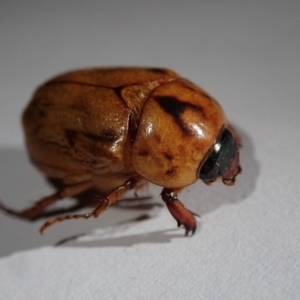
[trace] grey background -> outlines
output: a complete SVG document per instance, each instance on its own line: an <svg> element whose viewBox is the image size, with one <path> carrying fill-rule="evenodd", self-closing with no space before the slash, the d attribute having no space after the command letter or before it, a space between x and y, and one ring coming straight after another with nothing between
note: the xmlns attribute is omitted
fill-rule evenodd
<svg viewBox="0 0 300 300"><path fill-rule="evenodd" d="M172 230L177 226L164 207L160 207L159 188L151 186L145 195L153 195L151 210L112 208L97 220L68 222L52 227L42 238L36 233L42 221L28 223L0 214L0 286L6 300L14 293L14 299L38 298L39 292L43 291L43 299L73 299L84 298L99 299L99 290L105 299L171 298L212 299L297 299L300 291L299 230L300 222L299 199L299 179L300 143L299 124L300 106L299 102L300 88L300 1L290 1L171 1L1 1L0 14L0 199L14 208L22 208L53 190L28 162L23 144L20 114L37 85L52 76L66 70L89 66L124 65L137 65L169 67L205 88L221 103L227 115L243 138L241 157L243 173L238 179L235 187L229 188L217 183L210 188L199 182L183 192L181 197L188 208L202 215L195 237L191 239L183 239L183 230ZM73 239L60 247L51 247L58 242L83 233L88 237L80 242ZM65 265L84 277L75 284ZM52 291L52 279L57 276L70 285L57 284L56 290ZM19 275L20 261L27 267L28 275ZM43 275L43 283L35 284L38 274ZM129 221L148 215L145 221L135 222ZM86 288L84 276L88 277L90 284ZM74 292L64 294L66 286ZM100 234L93 233L94 228L100 228ZM20 286L17 292L12 288L16 285ZM98 262L98 255L106 259ZM46 256L47 263L40 261ZM68 256L68 264L63 263Z"/></svg>

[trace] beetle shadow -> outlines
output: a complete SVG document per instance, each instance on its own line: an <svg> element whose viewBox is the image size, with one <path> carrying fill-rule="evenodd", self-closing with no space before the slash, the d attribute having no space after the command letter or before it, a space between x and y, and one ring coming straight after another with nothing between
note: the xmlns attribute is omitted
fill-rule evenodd
<svg viewBox="0 0 300 300"><path fill-rule="evenodd" d="M186 238L183 233L182 230L178 230L176 227L171 229L166 229L162 230L145 232L136 234L113 237L107 237L106 233L104 237L99 233L83 233L68 237L59 241L54 245L57 247L61 246L81 248L94 247L131 247L137 244L158 244L169 243L175 238ZM137 226L134 224L147 219L151 219L152 217L148 215L143 215L135 219L129 220L125 223L133 226ZM199 223L198 228L199 230Z"/></svg>
<svg viewBox="0 0 300 300"><path fill-rule="evenodd" d="M196 183L193 187L188 187L180 193L180 197L189 209L202 215L206 215L216 210L223 205L233 205L245 200L254 192L259 172L259 164L254 155L254 146L250 137L246 132L238 128L237 132L241 136L243 146L240 152L240 159L243 171L238 177L235 185L229 187L225 185L220 181L213 184L209 187L205 186L200 186ZM59 241L56 246L92 247L99 247L122 246L129 247L135 244L146 243L169 243L174 238L185 238L181 229L179 233L173 233L179 229L172 230L163 230L152 232L119 237L101 237L101 234L86 233L79 236L75 236ZM141 222L150 218L147 214L146 216L127 221L134 227L136 222ZM197 225L197 231L196 235L200 233L202 222L198 220ZM80 239L85 236L91 238L87 239ZM75 242L79 238L80 242Z"/></svg>
<svg viewBox="0 0 300 300"><path fill-rule="evenodd" d="M62 240L71 241L78 232L87 232L83 235L90 235L94 228L100 228L107 229L124 224L135 224L144 220L156 217L158 212L164 205L159 201L147 195L143 197L135 198L133 192L128 192L133 198L126 198L118 205L109 209L99 218L86 221L82 220L71 222L63 222L57 226L50 227L42 238L38 231L39 227L44 223L45 219L62 214L69 213L93 203L88 199L95 191L91 191L81 195L75 199L65 199L54 205L41 216L32 222L12 216L0 211L0 257L8 255L14 252L19 251L57 244ZM46 195L52 194L54 190L42 174L31 165L25 151L19 148L0 148L0 200L4 205L17 210L22 210L29 207L37 200ZM160 232L149 235L150 240L156 240L157 243L169 242L172 236ZM120 240L120 245L124 243L129 245L134 243L130 237L128 237L129 242L125 242L126 238ZM67 231L69 238L64 238ZM144 215L150 211L146 219ZM109 241L103 244L109 245ZM116 243L117 239L111 242ZM89 211L93 208L88 208Z"/></svg>
<svg viewBox="0 0 300 300"><path fill-rule="evenodd" d="M206 187L205 184L201 183L202 186L194 187L196 184L194 186L188 187L180 194L180 198L186 202L185 199L190 199L189 208L197 213L201 215L206 215L217 209L221 206L231 204L236 204L245 200L251 196L255 189L259 172L259 163L256 159L254 145L251 138L246 131L239 128L238 126L234 125L234 127L241 138L242 144L240 151L240 161L242 172L236 178L236 183L232 186L227 186L219 180Z"/></svg>
<svg viewBox="0 0 300 300"><path fill-rule="evenodd" d="M165 209L158 198L159 189L157 187L151 190L155 202L148 202L150 197L144 197L144 203L133 199L123 200L116 209L110 209L97 220L85 222L64 222L50 230L42 239L36 230L44 221L37 221L38 227L29 222L9 217L0 213L0 257L16 251L35 248L48 245L79 247L92 247L129 246L142 243L169 243L174 238L184 237L183 230L162 230L118 237L100 237L96 235L94 241L83 239L81 237L93 236L94 227L100 227L104 230L117 227L125 223L129 226L134 226L138 223L157 217L159 210ZM238 128L238 132L242 138L243 146L241 150L240 159L243 171L237 178L237 183L232 187L228 187L219 182L213 183L210 188L199 182L186 188L179 194L180 198L189 209L201 215L209 214L223 205L236 204L248 198L254 192L259 171L259 165L254 156L254 146L250 137L246 132ZM25 208L33 196L37 199L42 196L53 193L53 189L45 181L42 175L31 166L24 150L12 148L1 148L0 153L0 197L3 202L14 208ZM45 213L44 217L47 217L71 211L81 207L83 203L79 201L72 208L66 199L63 206ZM198 220L197 235L201 228L201 221ZM65 232L69 232L69 237L61 237ZM87 233L78 235L78 231ZM138 217L136 211L139 211ZM151 213L147 213L149 209ZM78 237L81 241L77 241Z"/></svg>
<svg viewBox="0 0 300 300"><path fill-rule="evenodd" d="M220 181L217 182L208 187L203 184L201 188L197 183L192 186L186 188L180 193L179 197L189 209L202 215L206 215L216 210L223 205L233 205L245 200L251 196L255 189L257 180L259 173L259 164L255 157L254 146L250 137L245 131L238 128L237 132L241 137L243 145L240 152L240 159L243 171L238 177L235 185L229 187L225 185ZM146 243L169 243L174 238L184 238L182 230L175 229L173 230L161 230L153 232L130 235L119 237L102 237L101 234L93 233L87 233L61 240L57 244L57 246L88 247L110 247L115 246L129 247L135 244ZM128 220L128 224L135 227L135 223L144 221L152 217L148 215L131 220ZM198 226L196 235L200 233L202 222L198 220L197 224ZM79 238L80 242L75 242ZM90 237L85 239L81 237ZM199 192L201 189L201 195Z"/></svg>

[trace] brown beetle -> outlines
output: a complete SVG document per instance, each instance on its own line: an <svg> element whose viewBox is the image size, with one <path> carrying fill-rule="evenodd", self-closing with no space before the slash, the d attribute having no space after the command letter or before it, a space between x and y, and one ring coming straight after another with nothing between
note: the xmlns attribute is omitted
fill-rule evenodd
<svg viewBox="0 0 300 300"><path fill-rule="evenodd" d="M6 212L27 219L34 219L41 215L46 207L63 198L77 195L87 190L95 188L105 195L91 213L61 216L48 221L41 227L40 231L57 222L69 219L97 217L110 205L117 202L127 190L137 187L143 179L163 187L161 195L170 212L180 225L184 226L187 234L196 230L195 214L188 210L178 199L176 192L200 179L208 184L220 177L227 186L233 184L236 176L241 170L239 163L239 151L240 141L233 129L228 123L221 107L212 97L199 87L170 70L158 68L97 68L71 72L55 77L38 88L23 115L23 122L29 155L33 163L49 178L59 179L64 186L55 193L40 200L32 207L20 212L1 206Z"/></svg>

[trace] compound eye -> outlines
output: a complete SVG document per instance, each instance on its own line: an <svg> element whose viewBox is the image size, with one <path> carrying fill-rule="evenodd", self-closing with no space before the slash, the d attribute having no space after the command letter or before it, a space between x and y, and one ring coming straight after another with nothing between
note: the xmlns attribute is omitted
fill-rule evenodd
<svg viewBox="0 0 300 300"><path fill-rule="evenodd" d="M215 146L213 151L207 159L200 171L199 178L203 180L203 181L207 183L215 181L216 179L219 175L218 154L218 153L219 152L215 151Z"/></svg>
<svg viewBox="0 0 300 300"><path fill-rule="evenodd" d="M221 139L221 143L222 147L219 153L218 161L219 165L219 171L222 178L224 184L229 185L234 184L236 175L242 171L239 164L239 149L235 140L235 139L229 130L225 129Z"/></svg>
<svg viewBox="0 0 300 300"><path fill-rule="evenodd" d="M199 178L203 180L204 182L209 183L216 180L218 176L222 176L224 183L229 185L234 183L234 179L236 175L240 172L239 161L239 150L237 145L235 139L229 130L225 128L221 135L221 137L214 146L213 150L202 167L200 171Z"/></svg>
<svg viewBox="0 0 300 300"><path fill-rule="evenodd" d="M225 129L222 135L221 140L221 148L219 152L218 153L218 162L220 174L224 173L230 166L235 157L237 152L238 152L238 148L236 144L235 140L233 136L229 130Z"/></svg>

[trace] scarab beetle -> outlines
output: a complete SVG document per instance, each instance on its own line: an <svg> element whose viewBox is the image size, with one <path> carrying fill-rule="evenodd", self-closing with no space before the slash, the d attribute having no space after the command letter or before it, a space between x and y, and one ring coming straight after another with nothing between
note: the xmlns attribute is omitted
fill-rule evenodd
<svg viewBox="0 0 300 300"><path fill-rule="evenodd" d="M183 225L187 234L196 232L195 214L187 209L180 201L177 195L178 191L200 179L209 184L220 177L227 186L233 184L237 175L241 170L239 163L239 153L240 139L227 121L224 112L216 100L201 88L170 70L161 68L133 68L97 68L74 71L55 77L38 88L23 115L23 122L28 153L33 164L49 178L59 180L63 185L57 192L36 202L31 208L18 212L1 205L6 212L27 219L34 219L41 215L46 207L63 198L73 196L94 188L100 191L103 196L99 201L97 206L91 213L60 216L48 221L41 227L40 231L55 223L68 219L98 217L108 206L117 202L130 189L136 188L144 179L162 187L161 197L179 226Z"/></svg>

